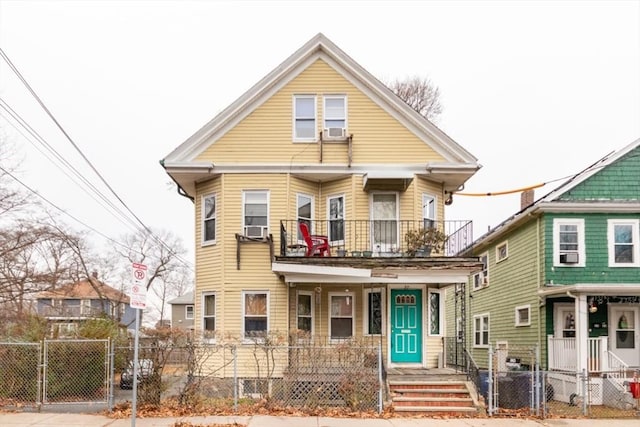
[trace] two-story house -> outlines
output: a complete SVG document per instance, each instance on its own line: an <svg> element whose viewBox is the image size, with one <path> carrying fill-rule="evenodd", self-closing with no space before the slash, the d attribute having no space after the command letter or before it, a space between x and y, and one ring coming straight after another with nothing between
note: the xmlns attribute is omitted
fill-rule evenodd
<svg viewBox="0 0 640 427"><path fill-rule="evenodd" d="M606 397L602 387L602 377L623 377L640 366L640 139L625 147L602 158L535 202L532 192L525 193L520 211L475 241L469 255L478 256L484 265L482 271L473 275L468 287L465 304L457 305L465 308L466 330L466 346L475 361L486 369L488 345L508 351L519 346L540 346L542 367L554 372L574 374L551 376L549 382L555 386L555 398L569 402L571 394L584 395L576 383L576 374L585 372L594 377L590 403L601 403ZM456 332L452 314L448 328L452 337ZM448 305L452 307L454 295L450 294ZM456 318L463 317L459 309Z"/></svg>
<svg viewBox="0 0 640 427"><path fill-rule="evenodd" d="M171 327L188 331L193 331L194 327L194 292L188 292L167 302L171 307Z"/></svg>
<svg viewBox="0 0 640 427"><path fill-rule="evenodd" d="M125 328L133 330L135 326L135 310L129 304L129 297L124 293L98 280L97 273L93 273L92 277L62 286L55 289L37 293L37 314L47 319L53 336L75 336L78 326L84 321L98 318L107 317L119 321Z"/></svg>
<svg viewBox="0 0 640 427"><path fill-rule="evenodd" d="M331 344L361 337L382 346L386 366L436 367L443 351L444 317L444 287L465 281L479 266L478 259L453 256L472 241L471 221L445 221L444 208L456 191L480 168L477 159L408 105L323 35L318 34L161 161L166 171L178 185L180 193L194 201L196 283L194 303L195 333L209 339L232 335L247 343L268 333L303 334L318 343ZM416 256L422 252L405 238L411 230L437 230L435 241L419 242L436 244L431 256Z"/></svg>

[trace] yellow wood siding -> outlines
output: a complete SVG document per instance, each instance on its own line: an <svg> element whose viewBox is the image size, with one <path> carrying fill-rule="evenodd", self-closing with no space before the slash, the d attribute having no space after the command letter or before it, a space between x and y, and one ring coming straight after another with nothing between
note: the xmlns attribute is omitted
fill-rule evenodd
<svg viewBox="0 0 640 427"><path fill-rule="evenodd" d="M388 163L441 161L442 157L362 92L322 60L318 60L280 90L204 151L196 160L218 163L280 163L284 162L311 163L320 161L320 144L293 142L293 96L297 94L311 94L317 96L316 117L317 133L323 129L323 95L347 95L347 132L353 135L353 161L357 163ZM324 143L322 147L323 153L323 163L347 163L347 143Z"/></svg>

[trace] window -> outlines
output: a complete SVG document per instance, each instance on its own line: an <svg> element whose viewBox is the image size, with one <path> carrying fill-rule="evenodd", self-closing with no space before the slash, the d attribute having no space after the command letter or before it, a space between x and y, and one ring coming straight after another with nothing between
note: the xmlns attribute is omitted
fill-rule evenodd
<svg viewBox="0 0 640 427"><path fill-rule="evenodd" d="M584 220L579 218L572 218L570 219L554 219L553 228L554 237L553 244L553 265L557 267L559 266L570 267L584 267L586 258L585 256L584 229Z"/></svg>
<svg viewBox="0 0 640 427"><path fill-rule="evenodd" d="M335 245L344 244L345 235L344 224L345 213L344 212L344 196L334 196L328 198L328 202L329 234L329 241Z"/></svg>
<svg viewBox="0 0 640 427"><path fill-rule="evenodd" d="M251 237L266 237L268 233L268 207L269 195L268 191L245 191L243 194L243 206L244 210L243 219L243 235Z"/></svg>
<svg viewBox="0 0 640 427"><path fill-rule="evenodd" d="M330 307L330 314L329 331L331 339L343 339L352 337L354 334L354 293L347 292L343 293L329 293Z"/></svg>
<svg viewBox="0 0 640 427"><path fill-rule="evenodd" d="M515 307L515 326L531 326L531 321L530 314L531 306L529 305L525 305L521 306Z"/></svg>
<svg viewBox="0 0 640 427"><path fill-rule="evenodd" d="M213 336L216 329L216 298L215 294L203 294L203 329L205 336Z"/></svg>
<svg viewBox="0 0 640 427"><path fill-rule="evenodd" d="M333 137L338 137L345 136L346 124L346 96L324 96L324 129L341 129L343 130L339 135L331 132L330 130L328 136Z"/></svg>
<svg viewBox="0 0 640 427"><path fill-rule="evenodd" d="M435 226L436 212L435 206L436 199L432 196L427 194L423 194L422 199L422 213L424 228L431 228Z"/></svg>
<svg viewBox="0 0 640 427"><path fill-rule="evenodd" d="M508 256L508 244L506 241L496 246L496 262L500 262L507 258Z"/></svg>
<svg viewBox="0 0 640 427"><path fill-rule="evenodd" d="M203 214L202 237L203 243L211 243L215 242L216 238L216 195L209 195L204 197L203 198Z"/></svg>
<svg viewBox="0 0 640 427"><path fill-rule="evenodd" d="M192 305L188 305L186 306L185 307L185 319L189 320L194 319L194 306Z"/></svg>
<svg viewBox="0 0 640 427"><path fill-rule="evenodd" d="M441 298L441 293L436 291L429 291L429 335L441 335L441 330L442 309Z"/></svg>
<svg viewBox="0 0 640 427"><path fill-rule="evenodd" d="M639 224L640 220L616 220L608 220L608 237L609 259L609 265L613 267L640 267L640 247Z"/></svg>
<svg viewBox="0 0 640 427"><path fill-rule="evenodd" d="M456 332L455 330L456 337L456 341L458 342L462 342L463 340L464 335L464 331L462 319L461 317L457 317L456 320Z"/></svg>
<svg viewBox="0 0 640 427"><path fill-rule="evenodd" d="M487 286L489 282L488 265L488 253L485 253L479 256L479 260L483 265L482 271L473 275L473 289L476 290L481 288Z"/></svg>
<svg viewBox="0 0 640 427"><path fill-rule="evenodd" d="M303 141L316 141L316 97L309 95L303 96L298 95L294 97L294 140Z"/></svg>
<svg viewBox="0 0 640 427"><path fill-rule="evenodd" d="M488 347L489 341L489 314L484 314L480 315L474 316L474 347Z"/></svg>
<svg viewBox="0 0 640 427"><path fill-rule="evenodd" d="M248 338L263 337L268 330L268 293L264 292L243 292L243 337Z"/></svg>
<svg viewBox="0 0 640 427"><path fill-rule="evenodd" d="M374 289L364 289L365 301L365 311L364 313L365 319L363 319L365 327L364 335L382 335L383 332L384 294L382 289L376 288Z"/></svg>
<svg viewBox="0 0 640 427"><path fill-rule="evenodd" d="M299 291L297 298L297 329L301 332L313 335L314 298L313 292L305 291Z"/></svg>
<svg viewBox="0 0 640 427"><path fill-rule="evenodd" d="M313 234L312 221L313 204L313 200L312 196L301 194L297 194L297 218L298 224L302 223L306 223L308 227L310 234ZM298 241L302 241L303 237L298 226Z"/></svg>

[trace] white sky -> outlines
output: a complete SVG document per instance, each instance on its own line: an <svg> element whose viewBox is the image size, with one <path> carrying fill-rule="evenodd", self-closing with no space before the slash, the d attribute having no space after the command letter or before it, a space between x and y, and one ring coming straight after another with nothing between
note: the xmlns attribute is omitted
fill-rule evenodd
<svg viewBox="0 0 640 427"><path fill-rule="evenodd" d="M171 230L183 238L193 255L193 206L175 192L158 161L320 31L375 76L386 79L418 74L430 77L441 90L445 110L437 125L480 160L483 167L467 184L465 192L496 192L546 182L576 173L609 152L623 147L640 137L640 1L578 2L383 2L180 2L14 1L0 0L0 45L76 143L127 204L147 225ZM24 159L21 180L61 207L106 235L117 237L129 230L83 192L0 118L0 131L12 135ZM108 193L4 63L0 59L0 97L104 192ZM519 210L519 195L494 197L455 197L447 219L473 219L477 237ZM537 189L536 197L544 195L559 183Z"/></svg>

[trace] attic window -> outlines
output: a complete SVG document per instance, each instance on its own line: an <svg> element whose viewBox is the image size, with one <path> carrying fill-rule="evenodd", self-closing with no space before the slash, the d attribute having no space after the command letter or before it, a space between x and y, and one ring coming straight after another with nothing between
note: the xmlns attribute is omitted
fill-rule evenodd
<svg viewBox="0 0 640 427"><path fill-rule="evenodd" d="M294 140L299 141L316 141L316 100L315 96L309 95L296 95L294 98Z"/></svg>

